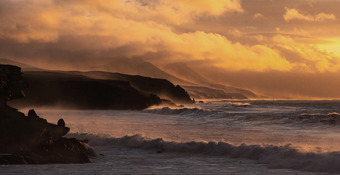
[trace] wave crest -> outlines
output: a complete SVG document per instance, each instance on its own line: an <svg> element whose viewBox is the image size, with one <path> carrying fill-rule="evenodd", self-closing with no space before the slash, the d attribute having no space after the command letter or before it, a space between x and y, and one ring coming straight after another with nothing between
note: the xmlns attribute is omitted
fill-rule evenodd
<svg viewBox="0 0 340 175"><path fill-rule="evenodd" d="M155 150L159 153L166 152L173 152L191 154L204 154L212 156L223 156L231 158L241 158L255 160L266 165L270 168L282 168L316 172L323 172L340 173L340 152L318 153L308 152L310 153L300 152L290 145L282 146L267 145L263 146L257 145L248 145L244 144L237 146L223 142L188 142L182 143L165 141L161 138L155 139L149 139L140 135L126 136L119 138L110 138L106 136L99 136L88 134L71 134L68 136L73 136L82 139L89 139L92 146L118 146L137 149Z"/></svg>
<svg viewBox="0 0 340 175"><path fill-rule="evenodd" d="M303 113L299 115L298 119L299 119L305 122L314 123L318 123L333 124L337 124L340 120L340 114L336 112L332 112L334 113Z"/></svg>
<svg viewBox="0 0 340 175"><path fill-rule="evenodd" d="M150 109L144 110L145 112L159 114L174 115L172 114L187 115L207 115L214 114L215 112L210 110L195 108L181 108L175 109L167 107L162 107L164 108L154 109Z"/></svg>

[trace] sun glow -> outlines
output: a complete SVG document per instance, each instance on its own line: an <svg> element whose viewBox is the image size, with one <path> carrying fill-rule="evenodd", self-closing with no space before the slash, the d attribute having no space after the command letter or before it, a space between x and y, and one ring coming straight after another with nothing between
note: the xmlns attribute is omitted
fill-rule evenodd
<svg viewBox="0 0 340 175"><path fill-rule="evenodd" d="M319 46L320 48L328 51L334 54L340 59L340 38L335 38L330 39L326 39L330 41L329 43L325 44L320 44Z"/></svg>

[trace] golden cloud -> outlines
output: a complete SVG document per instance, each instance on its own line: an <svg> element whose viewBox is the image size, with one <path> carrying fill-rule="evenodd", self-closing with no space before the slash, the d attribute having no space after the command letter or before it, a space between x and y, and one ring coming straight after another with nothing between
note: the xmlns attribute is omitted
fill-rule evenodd
<svg viewBox="0 0 340 175"><path fill-rule="evenodd" d="M253 18L256 19L260 19L264 18L264 15L260 13L257 13L253 15Z"/></svg>
<svg viewBox="0 0 340 175"><path fill-rule="evenodd" d="M336 18L334 14L332 14L320 13L314 16L310 15L305 15L301 13L296 9L291 9L286 7L286 13L284 15L284 20L288 22L288 21L295 20L302 20L312 22L319 22L328 21L328 20L332 21L336 20Z"/></svg>
<svg viewBox="0 0 340 175"><path fill-rule="evenodd" d="M65 50L72 51L83 51L96 53L97 58L101 57L100 53L110 50L129 47L128 51L121 51L121 55L128 57L140 56L152 53L171 53L158 58L160 62L205 61L207 66L214 66L234 71L249 70L263 72L273 70L287 72L302 68L311 72L338 71L340 64L337 57L328 52L320 50L318 47L299 42L295 38L278 35L267 37L261 35L251 38L236 28L227 28L230 35L246 42L236 42L221 34L199 30L179 32L176 27L190 25L203 16L219 16L229 12L235 12L239 13L243 11L240 0L142 0L119 1L93 0L74 1L66 0L48 0L44 1L34 0L29 2L21 0L0 1L0 6L6 6L6 9L2 9L0 17L0 39L11 39L21 43L37 42L42 43L53 43L57 47L61 47ZM296 9L288 9L284 18L288 21L295 19L320 21L332 19L326 14L319 14L315 16L302 15ZM72 38L67 41L73 44L60 43L61 38ZM283 54L282 49L294 53L289 55ZM254 17L261 18L263 14L257 13ZM261 41L251 43L254 38ZM290 61L295 59L299 57L299 61ZM254 16L251 14L250 19Z"/></svg>
<svg viewBox="0 0 340 175"><path fill-rule="evenodd" d="M0 37L16 39L21 42L29 42L30 40L51 41L55 41L59 35L70 34L79 34L92 33L96 35L110 34L103 30L109 29L112 34L120 27L124 27L124 25L130 25L130 27L139 27L129 23L147 23L147 25L157 25L156 29L162 25L179 25L184 23L191 22L197 17L201 15L208 15L217 16L231 11L239 12L243 11L239 0L214 0L210 1L204 0L136 0L126 1L86 0L82 1L50 0L43 1L35 0L30 1L18 0L0 1L0 6L5 7L0 18L1 22L0 27Z"/></svg>
<svg viewBox="0 0 340 175"><path fill-rule="evenodd" d="M227 77L225 83L231 83L236 86L254 89L265 94L276 88L278 91L271 94L282 95L282 90L295 95L300 94L324 97L330 97L334 94L338 94L339 83L335 79L340 74L340 54L339 49L340 37L339 33L340 25L335 22L340 14L336 8L339 2L335 0L323 1L315 1L311 5L307 1L301 1L298 10L295 1L287 0L274 1L268 0L255 1L251 0L232 0L83 0L2 0L0 4L0 57L22 60L27 59L31 63L56 69L65 68L74 69L73 65L101 65L117 58L140 58L158 65L177 62L188 63L193 69L217 82L220 76L222 80ZM321 86L307 93L303 81L310 77L311 84L307 87ZM320 91L328 88L326 95L318 95ZM284 13L277 13L288 6L293 8L286 8ZM282 75L287 76L283 82ZM326 9L328 13L321 13ZM295 75L301 75L300 79ZM296 89L289 87L301 87Z"/></svg>
<svg viewBox="0 0 340 175"><path fill-rule="evenodd" d="M275 43L275 47L281 48L296 54L301 60L296 60L295 67L296 70L304 72L336 72L340 70L340 57L339 57L333 53L321 49L315 45L309 44L312 39L308 39L304 41L300 41L290 36L277 35L272 38L272 42Z"/></svg>

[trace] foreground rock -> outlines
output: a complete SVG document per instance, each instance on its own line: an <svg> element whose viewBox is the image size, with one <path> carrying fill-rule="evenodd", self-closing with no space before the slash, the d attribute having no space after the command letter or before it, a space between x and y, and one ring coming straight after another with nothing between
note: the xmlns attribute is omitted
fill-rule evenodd
<svg viewBox="0 0 340 175"><path fill-rule="evenodd" d="M27 116L15 109L7 105L7 101L24 96L23 91L26 86L22 79L20 67L5 65L0 65L0 164L35 164L58 163L86 163L90 162L89 157L94 155L94 152L90 149L86 143L73 138L71 139L62 137L67 134L70 129L65 126L65 122L63 120L59 120L57 125L49 123L44 119L39 117L34 110L30 110Z"/></svg>

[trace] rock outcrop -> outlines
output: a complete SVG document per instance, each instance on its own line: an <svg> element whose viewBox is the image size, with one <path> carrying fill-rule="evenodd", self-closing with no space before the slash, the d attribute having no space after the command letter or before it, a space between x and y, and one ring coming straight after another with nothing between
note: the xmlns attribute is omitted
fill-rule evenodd
<svg viewBox="0 0 340 175"><path fill-rule="evenodd" d="M90 149L86 143L73 138L72 139L62 137L69 132L69 128L65 126L65 121L62 119L58 121L58 125L56 125L49 123L44 119L39 117L34 110L30 110L27 116L15 109L7 105L7 101L23 97L27 85L22 79L21 70L19 67L8 65L0 65L0 164L35 164L58 163L86 163L90 162L89 157L94 155L94 152Z"/></svg>

